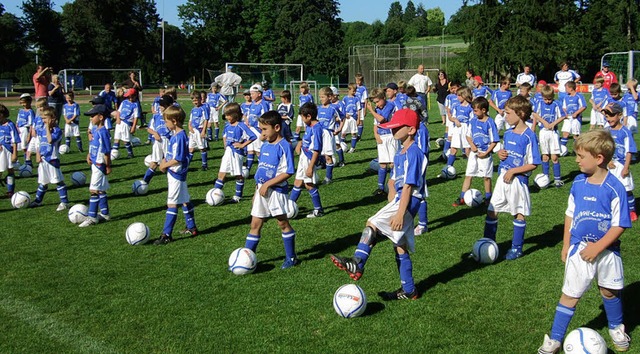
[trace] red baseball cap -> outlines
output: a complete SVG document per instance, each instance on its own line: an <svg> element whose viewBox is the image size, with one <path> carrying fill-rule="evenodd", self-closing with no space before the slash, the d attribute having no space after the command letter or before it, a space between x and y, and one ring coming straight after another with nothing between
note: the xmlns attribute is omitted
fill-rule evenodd
<svg viewBox="0 0 640 354"><path fill-rule="evenodd" d="M405 126L413 127L417 129L419 127L420 121L416 112L408 108L404 108L395 112L392 117L391 121L378 125L382 128L387 129L392 129L400 127Z"/></svg>
<svg viewBox="0 0 640 354"><path fill-rule="evenodd" d="M129 88L124 95L125 98L128 97L135 95L137 95L137 90L134 88Z"/></svg>
<svg viewBox="0 0 640 354"><path fill-rule="evenodd" d="M476 76L472 79L475 79L473 80L479 83L483 83L482 78L480 76Z"/></svg>
<svg viewBox="0 0 640 354"><path fill-rule="evenodd" d="M539 80L538 83L538 85L547 85L547 82L544 80Z"/></svg>

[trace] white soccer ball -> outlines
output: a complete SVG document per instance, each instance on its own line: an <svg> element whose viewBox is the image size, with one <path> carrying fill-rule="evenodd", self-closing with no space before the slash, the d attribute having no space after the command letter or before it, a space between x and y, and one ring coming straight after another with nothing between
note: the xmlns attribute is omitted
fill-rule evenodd
<svg viewBox="0 0 640 354"><path fill-rule="evenodd" d="M208 205L212 206L216 206L222 204L225 198L224 192L221 189L217 188L213 188L208 191L205 198Z"/></svg>
<svg viewBox="0 0 640 354"><path fill-rule="evenodd" d="M133 183L132 187L132 191L134 195L145 195L148 191L148 183L142 180L138 180Z"/></svg>
<svg viewBox="0 0 640 354"><path fill-rule="evenodd" d="M472 257L478 262L484 264L489 264L493 263L497 259L499 254L499 250L498 246L496 242L488 238L481 238L475 242L472 252Z"/></svg>
<svg viewBox="0 0 640 354"><path fill-rule="evenodd" d="M69 152L69 146L65 144L61 144L59 147L59 153L63 155Z"/></svg>
<svg viewBox="0 0 640 354"><path fill-rule="evenodd" d="M442 169L442 177L444 177L446 179L454 179L456 176L457 172L454 166L450 165L448 165Z"/></svg>
<svg viewBox="0 0 640 354"><path fill-rule="evenodd" d="M441 148L444 147L445 139L443 138L437 138L435 142L436 142L437 146Z"/></svg>
<svg viewBox="0 0 640 354"><path fill-rule="evenodd" d="M369 165L369 169L372 171L376 172L380 169L380 165L379 164L378 159L372 159Z"/></svg>
<svg viewBox="0 0 640 354"><path fill-rule="evenodd" d="M86 220L86 219L88 215L88 208L86 205L80 204L74 204L68 211L68 218L71 223L75 224L79 224Z"/></svg>
<svg viewBox="0 0 640 354"><path fill-rule="evenodd" d="M494 153L499 153L497 152L503 149L502 143L498 142L497 142L492 151Z"/></svg>
<svg viewBox="0 0 640 354"><path fill-rule="evenodd" d="M538 173L534 178L534 182L540 189L544 189L545 188L549 185L550 181L549 176L542 173Z"/></svg>
<svg viewBox="0 0 640 354"><path fill-rule="evenodd" d="M341 142L340 143L341 148L343 151L347 151L348 149L348 145L343 141Z"/></svg>
<svg viewBox="0 0 640 354"><path fill-rule="evenodd" d="M482 204L483 200L483 198L482 194L479 190L475 189L470 189L465 192L463 197L464 201L467 206L475 208Z"/></svg>
<svg viewBox="0 0 640 354"><path fill-rule="evenodd" d="M563 347L565 353L570 354L586 353L597 354L605 354L608 352L606 342L599 333L592 329L584 327L580 327L572 331L565 337Z"/></svg>
<svg viewBox="0 0 640 354"><path fill-rule="evenodd" d="M144 223L140 222L135 222L127 227L125 235L127 242L131 245L140 245L145 243L149 240L150 236L150 232L148 227Z"/></svg>
<svg viewBox="0 0 640 354"><path fill-rule="evenodd" d="M110 155L111 159L114 160L118 159L120 155L119 152L120 151L116 149L112 149Z"/></svg>
<svg viewBox="0 0 640 354"><path fill-rule="evenodd" d="M31 200L30 196L27 192L23 191L19 191L15 193L14 193L12 197L11 198L11 203L13 207L17 209L24 208L28 207L31 202Z"/></svg>
<svg viewBox="0 0 640 354"><path fill-rule="evenodd" d="M144 160L144 163L146 167L150 167L152 162L152 155L147 155Z"/></svg>
<svg viewBox="0 0 640 354"><path fill-rule="evenodd" d="M367 305L367 301L365 293L358 285L352 284L346 284L337 289L333 297L333 305L334 309L341 317L348 318L356 317L364 313Z"/></svg>
<svg viewBox="0 0 640 354"><path fill-rule="evenodd" d="M568 152L568 150L566 146L564 145L560 145L560 156L567 156Z"/></svg>
<svg viewBox="0 0 640 354"><path fill-rule="evenodd" d="M255 253L251 249L247 248L238 248L232 252L229 258L228 263L228 270L237 275L243 275L251 273L256 269L257 265L257 258Z"/></svg>
<svg viewBox="0 0 640 354"><path fill-rule="evenodd" d="M290 200L287 200L287 218L290 219L294 219L297 217L298 213L299 210L296 202L292 200L288 199Z"/></svg>
<svg viewBox="0 0 640 354"><path fill-rule="evenodd" d="M31 177L33 174L33 170L32 166L28 165L25 164L20 167L18 171L18 175L22 178L24 178Z"/></svg>
<svg viewBox="0 0 640 354"><path fill-rule="evenodd" d="M134 146L140 146L141 144L141 140L137 137L132 137L130 141L130 143Z"/></svg>
<svg viewBox="0 0 640 354"><path fill-rule="evenodd" d="M242 174L243 178L247 179L248 178L249 178L250 171L249 170L247 167L248 166L242 166Z"/></svg>
<svg viewBox="0 0 640 354"><path fill-rule="evenodd" d="M86 182L86 176L83 172L77 171L73 173L71 177L72 183L75 186L83 186Z"/></svg>

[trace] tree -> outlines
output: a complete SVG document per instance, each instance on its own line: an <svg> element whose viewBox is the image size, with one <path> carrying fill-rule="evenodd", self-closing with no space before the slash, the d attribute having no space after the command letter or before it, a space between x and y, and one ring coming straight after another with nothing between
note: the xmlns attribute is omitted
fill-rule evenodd
<svg viewBox="0 0 640 354"><path fill-rule="evenodd" d="M429 9L425 12L427 27L427 35L433 36L440 35L443 27L444 27L444 14L442 10L438 7Z"/></svg>
<svg viewBox="0 0 640 354"><path fill-rule="evenodd" d="M402 20L403 18L403 11L402 6L399 1L394 1L390 6L388 13L387 20L387 22L391 20L396 19Z"/></svg>
<svg viewBox="0 0 640 354"><path fill-rule="evenodd" d="M404 12L403 17L405 23L409 23L413 21L416 16L416 8L414 4L411 0L409 0L406 7Z"/></svg>
<svg viewBox="0 0 640 354"><path fill-rule="evenodd" d="M0 56L0 75L8 75L4 74L15 70L27 62L26 50L25 32L18 18L12 14L5 12L4 6L0 3L0 43L3 43L3 52Z"/></svg>
<svg viewBox="0 0 640 354"><path fill-rule="evenodd" d="M56 68L61 68L66 63L65 52L62 48L66 47L65 39L61 30L61 17L59 13L53 10L53 3L49 0L24 0L21 7L24 14L24 18L21 18L22 26L26 31L27 34L26 39L28 43L39 48L40 55L44 64Z"/></svg>

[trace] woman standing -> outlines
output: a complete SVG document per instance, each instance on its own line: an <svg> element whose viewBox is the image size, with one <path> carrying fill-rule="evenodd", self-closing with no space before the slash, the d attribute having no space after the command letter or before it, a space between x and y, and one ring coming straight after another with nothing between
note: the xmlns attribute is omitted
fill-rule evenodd
<svg viewBox="0 0 640 354"><path fill-rule="evenodd" d="M445 71L440 70L438 74L438 79L435 86L436 89L437 99L439 110L441 116L442 124L446 124L446 115L447 113L445 105L446 98L449 93L449 81Z"/></svg>
<svg viewBox="0 0 640 354"><path fill-rule="evenodd" d="M54 109L55 115L57 120L57 124L59 124L60 119L62 112L63 106L65 102L64 89L60 83L58 75L51 75L51 82L48 86L48 95L47 99L48 105Z"/></svg>

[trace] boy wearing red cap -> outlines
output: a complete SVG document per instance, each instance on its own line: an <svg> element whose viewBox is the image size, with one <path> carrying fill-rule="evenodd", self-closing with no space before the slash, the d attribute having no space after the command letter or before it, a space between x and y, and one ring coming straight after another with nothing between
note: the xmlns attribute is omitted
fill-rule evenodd
<svg viewBox="0 0 640 354"><path fill-rule="evenodd" d="M477 98L478 97L483 97L487 98L489 95L493 95L493 91L484 85L482 78L479 76L474 76L473 78L474 84L473 82L474 87L472 89L472 95L473 99Z"/></svg>
<svg viewBox="0 0 640 354"><path fill-rule="evenodd" d="M417 299L419 294L415 286L412 271L412 263L408 252L414 252L414 229L413 221L426 191L425 174L427 165L427 161L424 154L415 142L415 138L420 122L417 113L409 109L401 109L394 114L390 122L382 123L380 127L386 129L391 129L394 138L401 142L402 148L395 154L393 174L388 183L389 189L388 199L389 203L368 219L353 257L343 257L331 255L332 262L339 268L346 271L352 279L357 280L363 275L365 265L374 245L385 237L390 239L393 244L396 254L396 259L402 287L395 291L378 293L384 300Z"/></svg>

